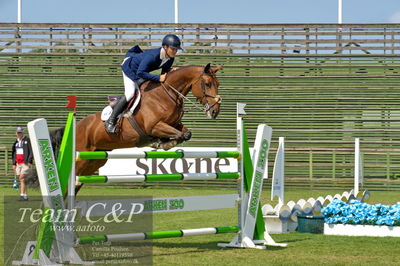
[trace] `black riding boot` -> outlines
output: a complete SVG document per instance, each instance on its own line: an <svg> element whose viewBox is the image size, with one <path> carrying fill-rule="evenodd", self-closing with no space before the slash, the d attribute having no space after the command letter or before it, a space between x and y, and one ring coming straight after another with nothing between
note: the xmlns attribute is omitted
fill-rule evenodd
<svg viewBox="0 0 400 266"><path fill-rule="evenodd" d="M122 113L125 108L127 103L125 95L124 95L122 96L121 96L114 108L112 113L108 120L105 123L105 130L110 134L115 134L117 133L117 129L116 124L118 116Z"/></svg>

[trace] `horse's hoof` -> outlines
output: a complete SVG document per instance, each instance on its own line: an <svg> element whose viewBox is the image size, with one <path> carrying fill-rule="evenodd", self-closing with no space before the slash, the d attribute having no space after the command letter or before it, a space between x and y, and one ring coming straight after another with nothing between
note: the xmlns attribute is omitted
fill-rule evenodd
<svg viewBox="0 0 400 266"><path fill-rule="evenodd" d="M160 147L160 143L153 143L148 146L154 149L159 149Z"/></svg>
<svg viewBox="0 0 400 266"><path fill-rule="evenodd" d="M187 130L187 131L183 133L183 139L186 141L190 140L192 135L191 131L189 130Z"/></svg>
<svg viewBox="0 0 400 266"><path fill-rule="evenodd" d="M173 140L166 143L163 143L161 146L163 150L168 150L176 146L179 143L175 140Z"/></svg>

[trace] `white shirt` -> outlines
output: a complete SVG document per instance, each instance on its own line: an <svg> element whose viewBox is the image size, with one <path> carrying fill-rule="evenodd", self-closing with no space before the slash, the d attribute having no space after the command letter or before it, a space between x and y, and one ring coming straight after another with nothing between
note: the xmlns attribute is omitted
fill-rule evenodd
<svg viewBox="0 0 400 266"><path fill-rule="evenodd" d="M160 58L162 61L159 67L160 67L166 63L170 58L168 58L166 52L164 48L162 46L160 53Z"/></svg>
<svg viewBox="0 0 400 266"><path fill-rule="evenodd" d="M24 154L24 149L22 147L22 137L21 139L17 139L17 144L15 146L15 153L18 154Z"/></svg>

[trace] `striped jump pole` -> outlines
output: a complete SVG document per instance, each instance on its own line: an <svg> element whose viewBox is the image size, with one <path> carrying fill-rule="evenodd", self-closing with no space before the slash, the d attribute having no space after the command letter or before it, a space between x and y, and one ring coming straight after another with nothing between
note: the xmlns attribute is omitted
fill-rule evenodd
<svg viewBox="0 0 400 266"><path fill-rule="evenodd" d="M156 158L160 159L165 158L171 159L180 158L239 158L240 154L238 151L198 151L200 152L194 151L142 151L126 153L121 152L95 151L81 151L83 152L77 152L76 160L85 159L126 159L149 158Z"/></svg>
<svg viewBox="0 0 400 266"><path fill-rule="evenodd" d="M171 238L192 236L209 235L213 234L232 233L236 233L240 230L238 226L224 226L220 227L212 227L208 228L188 229L167 231L152 232L142 233L118 234L101 235L93 236L87 236L78 238L76 244L85 244L100 243L111 242L130 241L152 239L156 239Z"/></svg>
<svg viewBox="0 0 400 266"><path fill-rule="evenodd" d="M108 183L131 182L141 182L148 181L146 182L167 181L192 180L199 180L232 179L238 179L240 175L238 172L228 172L224 173L195 173L161 174L155 174L133 175L118 175L96 176L77 176L77 181L83 183Z"/></svg>

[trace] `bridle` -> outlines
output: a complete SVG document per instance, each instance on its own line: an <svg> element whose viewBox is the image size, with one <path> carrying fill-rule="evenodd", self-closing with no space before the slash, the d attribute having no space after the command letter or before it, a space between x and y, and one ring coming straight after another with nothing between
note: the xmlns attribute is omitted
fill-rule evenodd
<svg viewBox="0 0 400 266"><path fill-rule="evenodd" d="M202 79L201 83L201 87L203 95L202 96L199 100L201 102L204 98L206 102L204 106L204 112L207 112L217 104L219 104L222 102L222 98L218 95L215 96L207 94L206 91L206 85L204 81ZM210 104L207 99L208 98L218 99L210 106ZM199 78L199 80L201 79L204 74L205 73L202 73ZM211 75L213 76L214 79L215 77L215 75ZM193 82L192 85L194 84Z"/></svg>
<svg viewBox="0 0 400 266"><path fill-rule="evenodd" d="M176 102L169 92L165 85L166 85L173 91L177 94L178 99L181 98L185 101L185 100L189 102L193 105L193 108L201 111L206 113L217 104L219 104L222 102L222 98L218 95L214 96L206 93L206 85L204 81L203 82L202 77L205 73L203 72L199 77L198 79L191 83L188 87L192 87L193 85L197 83L201 80L201 86L202 94L201 98L196 97L199 102L202 102L204 98L206 102L203 107L200 106L196 103L191 100L180 92L170 84L166 82L161 83L162 86L169 96ZM218 99L211 106L207 99L208 98ZM213 75L213 78L215 78L215 75ZM185 110L190 111L190 107L189 110Z"/></svg>

